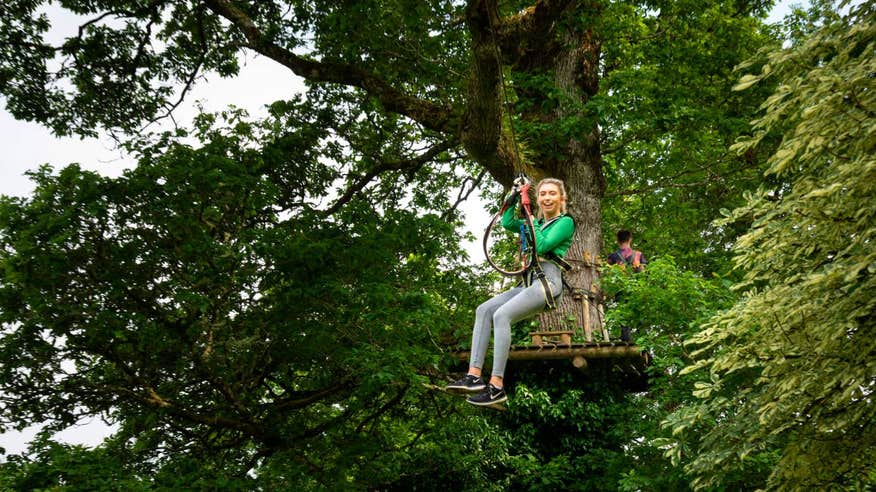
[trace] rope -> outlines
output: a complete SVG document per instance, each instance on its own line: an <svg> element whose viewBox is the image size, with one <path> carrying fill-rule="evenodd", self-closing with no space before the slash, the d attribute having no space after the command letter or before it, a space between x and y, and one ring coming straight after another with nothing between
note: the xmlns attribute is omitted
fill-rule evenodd
<svg viewBox="0 0 876 492"><path fill-rule="evenodd" d="M548 282L540 265L537 252L535 230L528 195L529 183L523 171L522 159L512 121L500 51L491 12L487 11L487 16L493 48L498 69L503 113L508 115L508 128L511 136L514 158L512 165L517 175L523 179L519 189L521 205L524 210L524 221L528 229L530 253L531 257L528 262L524 259L521 270L512 272L501 269L489 258L488 239L491 231L501 213L505 210L505 206L493 219L485 232L484 243L484 249L488 262L498 271L506 275L526 274L530 269L535 273L532 280L540 283L544 291L546 304L550 310L556 307L555 301ZM497 3L495 10L496 19L500 18ZM520 234L525 245L527 234ZM529 284L524 276L524 284Z"/></svg>
<svg viewBox="0 0 876 492"><path fill-rule="evenodd" d="M513 166L516 174L523 174L523 169L521 156L511 118L511 113L507 110L510 105L508 101L507 92L501 57L491 13L487 12L488 23L490 28L490 33L498 70L500 85L500 90L505 110L503 113L507 112L508 118L508 126L511 137L515 160ZM498 3L495 4L495 16L499 19Z"/></svg>

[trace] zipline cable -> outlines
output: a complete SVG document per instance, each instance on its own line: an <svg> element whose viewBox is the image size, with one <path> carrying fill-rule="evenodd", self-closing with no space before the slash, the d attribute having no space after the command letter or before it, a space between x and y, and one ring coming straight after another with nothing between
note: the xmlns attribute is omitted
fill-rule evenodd
<svg viewBox="0 0 876 492"><path fill-rule="evenodd" d="M514 206L518 198L521 198L521 205L524 210L524 217L530 230L533 231L531 223L528 194L529 182L522 170L522 164L519 150L510 114L505 78L494 23L492 18L493 14L489 9L485 9L493 48L493 52L497 67L500 93L503 101L503 110L500 115L500 126L505 114L507 114L508 126L511 138L514 157L512 164L516 176L512 193L507 197L499 211L494 216L486 228L483 241L484 253L489 264L500 273L507 276L522 275L529 267L531 262L527 261L525 236L531 235L522 230L518 256L519 268L511 270L500 267L490 256L489 247L489 240L493 229L508 208ZM533 236L529 242L534 251L535 244ZM499 17L498 5L495 5L495 16Z"/></svg>

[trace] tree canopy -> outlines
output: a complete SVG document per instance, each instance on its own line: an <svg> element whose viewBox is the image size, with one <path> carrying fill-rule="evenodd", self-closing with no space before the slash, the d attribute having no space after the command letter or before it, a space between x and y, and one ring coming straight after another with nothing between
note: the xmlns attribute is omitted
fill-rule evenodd
<svg viewBox="0 0 876 492"><path fill-rule="evenodd" d="M452 190L464 197L488 175L507 187L516 173L563 179L572 198L569 207L577 225L570 257L590 266L569 273L571 285L589 292L599 275L591 259L600 256L603 244L603 204L609 184L613 193L608 220L614 228L646 217L635 211L635 199L643 199L655 229L654 247L711 273L735 231L710 227L717 205L738 206L740 193L756 185L745 178L760 171L752 155L738 156L725 152L757 105L756 98L727 96L733 69L772 36L759 20L771 3L759 0L692 2L627 2L539 0L533 2L368 0L351 2L194 0L185 2L156 1L64 2L60 6L83 19L77 31L61 41L50 41L51 20L41 9L45 2L17 1L3 6L0 28L0 90L15 117L43 122L59 134L89 135L102 128L121 135L138 131L143 124L168 116L203 73L234 74L242 52L268 57L305 80L309 87L303 106L322 115L319 124L329 132L312 151L337 163L335 178L303 202L328 214L405 173L448 171L428 182L438 195ZM542 316L542 322L553 326L577 310L570 298L560 300L559 317ZM679 243L676 230L702 229L698 238ZM665 210L683 211L678 220L659 223ZM321 204L318 199L337 194L335 203ZM600 320L594 307L590 319Z"/></svg>
<svg viewBox="0 0 876 492"><path fill-rule="evenodd" d="M808 39L789 48L770 52L760 71L741 78L737 91L771 79L779 81L775 92L764 102L762 116L753 124L754 136L734 146L743 152L773 131L782 134L781 146L770 156L768 174L780 178L781 186L763 186L723 222L752 221L751 229L736 242L736 266L746 273L738 288L746 291L737 304L713 320L690 341L697 346L702 360L687 370L708 371L711 380L699 384L696 393L703 401L679 411L668 422L676 432L690 437L694 456L688 468L697 478L697 487L715 487L753 459L775 461L767 482L771 488L791 490L862 487L874 479L876 420L872 398L876 361L873 313L876 308L876 261L873 195L876 189L876 3L866 2L853 6L847 16L831 15Z"/></svg>
<svg viewBox="0 0 876 492"><path fill-rule="evenodd" d="M49 431L70 426L83 415L102 415L122 426L115 438L125 454L136 454L141 465L209 454L227 476L241 476L263 459L288 453L317 482L354 463L326 458L341 453L357 460L415 442L426 417L447 411L441 401L399 405L410 391L425 399L420 383L445 366L437 337L465 318L477 288L463 280L458 241L450 222L387 200L379 217L363 207L348 207L328 221L305 210L285 219L278 216L281 193L273 172L287 179L303 177L289 151L307 142L309 135L271 135L271 129L249 126L233 113L226 122L203 117L197 135L204 145L194 149L167 135L154 146L142 148L139 166L114 180L71 166L56 174L46 167L32 174L39 186L31 199L4 198L0 207L3 251L2 321L13 327L3 335L3 410L6 423L45 422ZM385 422L394 430L376 441ZM360 434L371 444L355 444ZM125 440L137 440L133 450Z"/></svg>
<svg viewBox="0 0 876 492"><path fill-rule="evenodd" d="M370 0L343 1L62 1L55 5L78 17L80 27L59 41L43 1L16 0L0 4L0 93L14 116L43 123L60 135L111 132L138 163L120 178L105 178L76 166L33 171L37 189L29 198L0 198L0 420L4 429L47 424L29 451L0 465L0 488L37 488L224 489L682 490L691 487L720 489L872 485L872 332L873 2L860 3L844 18L826 1L785 29L792 46L778 49L779 29L761 23L770 1ZM575 289L602 288L609 297L606 319L592 302L590 316L613 331L628 326L652 357L647 390L629 391L621 376L538 362L514 372L508 412L485 414L427 388L456 369L449 350L469 340L473 308L495 288L498 278L467 261L460 242L460 203L475 191L494 198L517 172L565 179L577 228L570 258L582 266L568 276ZM270 104L268 117L258 121L237 110L199 116L191 127L152 134L148 123L168 117L204 74L234 75L244 54L268 57L307 82L307 93ZM608 232L631 227L653 261L642 274L596 269ZM94 415L117 425L115 434L94 450L57 443L50 434ZM580 306L570 294L551 317L576 323Z"/></svg>

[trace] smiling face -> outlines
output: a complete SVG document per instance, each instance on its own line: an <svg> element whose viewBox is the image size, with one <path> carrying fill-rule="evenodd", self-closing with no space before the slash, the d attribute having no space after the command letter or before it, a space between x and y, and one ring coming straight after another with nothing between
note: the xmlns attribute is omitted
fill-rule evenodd
<svg viewBox="0 0 876 492"><path fill-rule="evenodd" d="M544 183L537 189L537 201L539 208L543 214L545 219L550 219L560 214L564 208L565 199L559 186L554 183Z"/></svg>

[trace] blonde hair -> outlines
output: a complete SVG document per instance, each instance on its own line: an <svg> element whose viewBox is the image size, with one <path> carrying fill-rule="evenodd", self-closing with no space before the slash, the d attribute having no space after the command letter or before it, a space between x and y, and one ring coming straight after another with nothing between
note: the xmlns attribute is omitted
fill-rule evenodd
<svg viewBox="0 0 876 492"><path fill-rule="evenodd" d="M567 195L563 180L552 178L543 178L536 186L536 200L541 187L546 184L552 184L556 185L563 200L561 207L560 214L565 214L567 211ZM538 216L540 218L544 218L544 213L539 207Z"/></svg>

